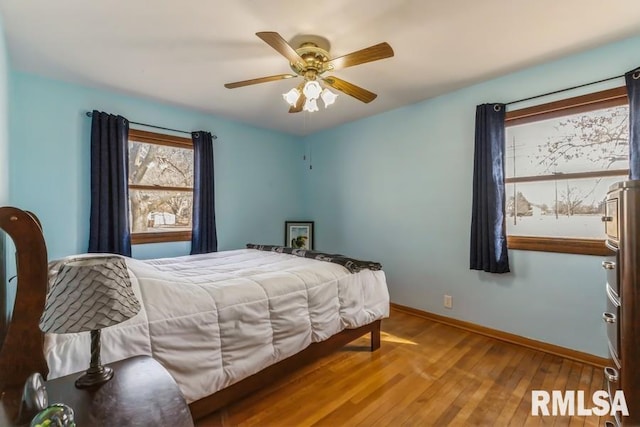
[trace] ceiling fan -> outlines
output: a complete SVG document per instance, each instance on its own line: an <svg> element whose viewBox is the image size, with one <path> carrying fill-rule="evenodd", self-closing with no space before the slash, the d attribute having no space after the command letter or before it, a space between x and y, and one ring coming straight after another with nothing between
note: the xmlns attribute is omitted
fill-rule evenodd
<svg viewBox="0 0 640 427"><path fill-rule="evenodd" d="M394 56L393 50L389 44L384 42L332 59L329 54L329 43L326 39L316 36L300 36L299 48L294 48L281 36L276 32L257 32L257 36L282 55L289 60L290 66L295 74L281 74L224 84L230 89L263 83L298 77L303 77L304 81L296 88L283 95L286 101L291 105L289 112L294 113L304 110L309 111L317 111L316 99L321 96L326 107L335 101L336 95L320 86L318 79L326 85L366 103L373 101L378 95L335 76L323 76L324 73L387 58Z"/></svg>

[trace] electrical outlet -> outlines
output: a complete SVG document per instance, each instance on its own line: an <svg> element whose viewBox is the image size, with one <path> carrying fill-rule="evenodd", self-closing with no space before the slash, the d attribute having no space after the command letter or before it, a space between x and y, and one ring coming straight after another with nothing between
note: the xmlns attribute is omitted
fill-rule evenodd
<svg viewBox="0 0 640 427"><path fill-rule="evenodd" d="M444 307L450 309L452 308L452 296L444 294Z"/></svg>

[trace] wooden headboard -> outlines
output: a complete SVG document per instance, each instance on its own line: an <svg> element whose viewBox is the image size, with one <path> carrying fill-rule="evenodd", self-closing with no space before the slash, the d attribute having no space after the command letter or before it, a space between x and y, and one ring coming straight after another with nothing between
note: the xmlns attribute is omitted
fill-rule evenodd
<svg viewBox="0 0 640 427"><path fill-rule="evenodd" d="M0 207L0 228L11 237L16 248L17 288L12 317L7 329L5 338L0 349L0 392L2 392L2 403L8 411L17 410L23 385L30 374L39 372L46 378L48 370L43 351L44 334L39 329L39 319L44 307L47 287L47 275L48 271L46 245L39 220L32 213L12 207Z"/></svg>

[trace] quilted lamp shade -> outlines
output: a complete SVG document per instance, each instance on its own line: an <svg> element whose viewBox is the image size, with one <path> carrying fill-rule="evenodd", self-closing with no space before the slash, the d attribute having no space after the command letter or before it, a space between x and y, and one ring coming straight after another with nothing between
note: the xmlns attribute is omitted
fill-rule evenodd
<svg viewBox="0 0 640 427"><path fill-rule="evenodd" d="M84 258L73 258L63 263L47 295L45 307L40 323L40 328L43 332L58 333L70 333L97 330L118 324L136 315L140 310L140 303L133 292L126 264L122 257L114 256L96 256Z"/></svg>
<svg viewBox="0 0 640 427"><path fill-rule="evenodd" d="M112 369L102 365L100 355L100 343L101 329L118 324L136 315L140 310L141 306L133 291L124 258L114 255L93 255L86 257L78 257L64 260L48 292L44 311L40 321L40 328L43 332L58 333L70 333L91 331L91 351L90 368L74 382L77 388L87 388L96 387L110 380L114 374Z"/></svg>

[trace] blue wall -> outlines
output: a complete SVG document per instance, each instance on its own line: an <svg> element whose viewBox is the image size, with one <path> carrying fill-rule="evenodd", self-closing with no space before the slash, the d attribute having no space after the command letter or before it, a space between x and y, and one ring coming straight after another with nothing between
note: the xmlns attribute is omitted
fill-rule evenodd
<svg viewBox="0 0 640 427"><path fill-rule="evenodd" d="M0 206L7 205L9 198L9 141L8 108L9 96L8 92L9 88L8 82L10 69L3 27L2 17L0 15Z"/></svg>
<svg viewBox="0 0 640 427"><path fill-rule="evenodd" d="M84 113L95 109L123 115L130 120L184 130L209 130L218 135L215 145L216 190L216 211L219 248L225 250L243 247L248 242L282 244L284 221L289 218L298 218L304 208L300 201L303 194L303 181L299 177L304 147L292 136L257 128L205 114L103 90L88 88L14 71L10 77L11 90L10 109L10 200L13 205L35 212L42 221L50 259L87 251L90 201L90 119ZM141 258L184 255L189 253L190 243L135 245L132 256Z"/></svg>
<svg viewBox="0 0 640 427"><path fill-rule="evenodd" d="M351 123L306 137L307 150L313 151L313 170L307 170L307 216L316 221L316 248L381 261L387 276L392 301L404 305L602 356L607 354L605 333L601 315L605 308L604 279L599 257L510 250L512 274L496 275L469 270L469 241L473 160L475 105L487 102L506 102L621 74L640 65L640 38L634 38L582 54L516 73L417 104ZM443 308L443 294L453 295L453 310ZM625 85L621 78L608 87ZM581 92L600 89L591 87Z"/></svg>

